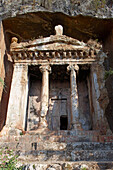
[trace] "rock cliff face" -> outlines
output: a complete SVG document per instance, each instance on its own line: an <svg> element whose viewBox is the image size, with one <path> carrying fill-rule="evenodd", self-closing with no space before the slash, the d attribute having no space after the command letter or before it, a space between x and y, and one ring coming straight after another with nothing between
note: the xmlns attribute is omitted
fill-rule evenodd
<svg viewBox="0 0 113 170"><path fill-rule="evenodd" d="M0 56L1 62L0 68L2 71L0 74L1 77L5 78L5 82L7 87L7 93L4 92L4 95L1 91L2 97L1 108L0 115L3 114L3 110L5 110L4 115L7 111L7 105L10 88L12 74L7 74L13 70L12 63L5 55L4 59L5 50L9 51L10 44L12 36L16 36L20 41L25 41L32 40L41 36L46 37L54 34L54 26L60 24L64 27L64 34L79 40L86 42L90 39L96 39L96 41L100 41L103 45L103 50L107 53L108 57L105 62L105 69L108 70L113 67L113 52L112 48L113 44L113 5L111 0L52 0L1 0L0 7L0 21L4 21L0 23L2 23L3 29L2 28L3 36L1 33L1 42L2 42L0 47L2 56ZM113 120L113 109L112 105L113 93L113 84L112 82L113 76L110 76L106 81L106 85L108 92L109 99L110 102L106 110L106 115L108 119L111 129L113 130L112 124ZM3 44L5 44L3 49Z"/></svg>
<svg viewBox="0 0 113 170"><path fill-rule="evenodd" d="M112 18L113 16L112 5L112 1L110 0L61 0L63 1L59 0L13 0L15 1L9 0L1 0L1 4L0 8L1 16L2 18L13 17L17 15L18 14L22 14L30 12L42 11L61 12L71 16L83 15L99 17L100 18Z"/></svg>
<svg viewBox="0 0 113 170"><path fill-rule="evenodd" d="M59 24L63 26L65 35L77 39L86 43L92 43L92 38L96 43L98 42L103 45L103 50L108 56L104 61L104 57L102 57L102 61L97 67L93 67L91 71L92 80L94 74L95 87L94 87L98 97L96 99L97 104L100 103L101 117L104 109L111 131L113 132L113 75L108 76L106 80L104 78L104 71L107 70L113 69L113 4L112 0L0 0L0 77L5 81L5 88L0 86L0 130L4 127L7 115L7 110L11 88L12 76L14 72L13 67L13 61L9 54L10 46L12 37L17 37L19 41L25 43L31 40L44 37L48 37L55 34L54 27ZM48 170L79 169L113 169L113 160L113 135L108 133L108 137L102 132L106 127L107 123L102 126L101 135L99 134L97 125L103 123L94 118L97 131L82 131L59 131L57 132L43 131L42 134L33 132L25 134L27 132L19 130L21 136L15 136L15 129L10 130L11 136L6 137L7 132L6 128L6 134L0 137L0 147L8 149L8 154L11 148L18 157L18 159L26 170L29 169ZM16 81L14 86L16 94L16 86L20 87ZM22 74L24 79L25 68ZM94 112L95 108L91 107L92 111ZM19 103L18 98L14 101ZM80 162L84 160L88 162ZM83 98L83 93L80 97ZM91 100L92 105L93 100ZM2 131L0 135L4 132ZM36 101L37 95L35 99Z"/></svg>
<svg viewBox="0 0 113 170"><path fill-rule="evenodd" d="M64 29L64 34L65 34L77 39L86 41L90 38L98 39L103 40L109 33L113 26L113 10L112 1L106 0L90 0L92 1L86 0L61 0L63 1L57 0L18 0L20 1L14 0L15 1L9 0L2 0L0 7L0 20L5 20L4 22L5 32L9 34L12 34L18 37L20 40L33 39L39 36L48 36L52 34L54 34L53 29L55 25L59 24L63 25ZM29 33L28 29L29 31L30 29L30 35Z"/></svg>

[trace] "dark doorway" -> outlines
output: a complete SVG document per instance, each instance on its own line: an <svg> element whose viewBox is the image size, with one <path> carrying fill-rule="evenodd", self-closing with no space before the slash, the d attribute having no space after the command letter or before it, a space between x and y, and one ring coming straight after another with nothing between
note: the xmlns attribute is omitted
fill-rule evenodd
<svg viewBox="0 0 113 170"><path fill-rule="evenodd" d="M68 124L68 120L67 116L63 115L64 116L60 116L60 130L67 130Z"/></svg>

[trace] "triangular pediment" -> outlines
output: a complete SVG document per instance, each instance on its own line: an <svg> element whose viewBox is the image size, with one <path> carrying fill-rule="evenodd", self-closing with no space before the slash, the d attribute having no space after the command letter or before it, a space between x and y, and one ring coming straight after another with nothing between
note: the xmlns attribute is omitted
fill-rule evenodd
<svg viewBox="0 0 113 170"><path fill-rule="evenodd" d="M20 60L31 60L29 61L46 60L50 59L52 60L57 59L62 60L66 59L67 60L76 60L83 61L88 60L95 61L97 54L100 50L100 47L98 48L78 40L67 36L65 35L63 35L63 29L61 25L55 27L56 33L56 35L52 35L49 37L36 39L28 42L22 42L18 43L18 39L15 37L12 38L12 42L10 48L10 53L13 59L17 61Z"/></svg>
<svg viewBox="0 0 113 170"><path fill-rule="evenodd" d="M15 43L15 42L11 44L11 49L9 50L17 52L26 50L29 51L45 51L43 50L47 51L49 50L50 51L54 51L61 50L63 51L81 49L86 48L87 46L84 42L80 42L80 41L64 35L59 36L57 35L53 35L51 36L46 38L36 39L32 41L19 43Z"/></svg>

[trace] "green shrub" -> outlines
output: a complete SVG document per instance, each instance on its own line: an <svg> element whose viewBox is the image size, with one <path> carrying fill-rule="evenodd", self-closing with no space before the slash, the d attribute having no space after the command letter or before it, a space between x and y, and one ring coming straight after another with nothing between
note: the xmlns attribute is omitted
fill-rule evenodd
<svg viewBox="0 0 113 170"><path fill-rule="evenodd" d="M93 3L93 8L97 11L99 9L104 8L106 4L106 0L95 0L91 3Z"/></svg>
<svg viewBox="0 0 113 170"><path fill-rule="evenodd" d="M16 167L17 161L18 156L16 155L14 155L13 151L8 149L9 148L2 148L4 149L0 149L0 162L1 162L0 166L0 170L22 170L23 168L23 166L22 166L18 168Z"/></svg>
<svg viewBox="0 0 113 170"><path fill-rule="evenodd" d="M106 80L109 76L113 75L113 69L111 67L109 71L105 71L105 77L104 75L105 79Z"/></svg>

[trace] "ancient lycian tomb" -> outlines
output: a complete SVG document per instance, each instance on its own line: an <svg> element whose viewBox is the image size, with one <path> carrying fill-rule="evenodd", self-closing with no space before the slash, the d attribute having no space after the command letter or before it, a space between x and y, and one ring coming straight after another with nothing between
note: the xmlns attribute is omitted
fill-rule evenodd
<svg viewBox="0 0 113 170"><path fill-rule="evenodd" d="M64 130L75 130L90 131L92 132L97 131L102 134L106 134L109 130L108 124L104 113L108 102L107 92L105 86L104 73L104 69L103 64L104 60L107 56L102 50L102 46L97 43L84 43L70 37L63 35L63 27L60 25L55 27L56 35L52 35L46 38L36 39L32 41L26 42L22 42L18 43L18 39L15 37L12 38L12 42L10 48L10 54L14 62L14 69L9 100L6 123L6 126L9 130L14 129L20 129L24 130L29 131L40 129L50 129L51 131Z"/></svg>

